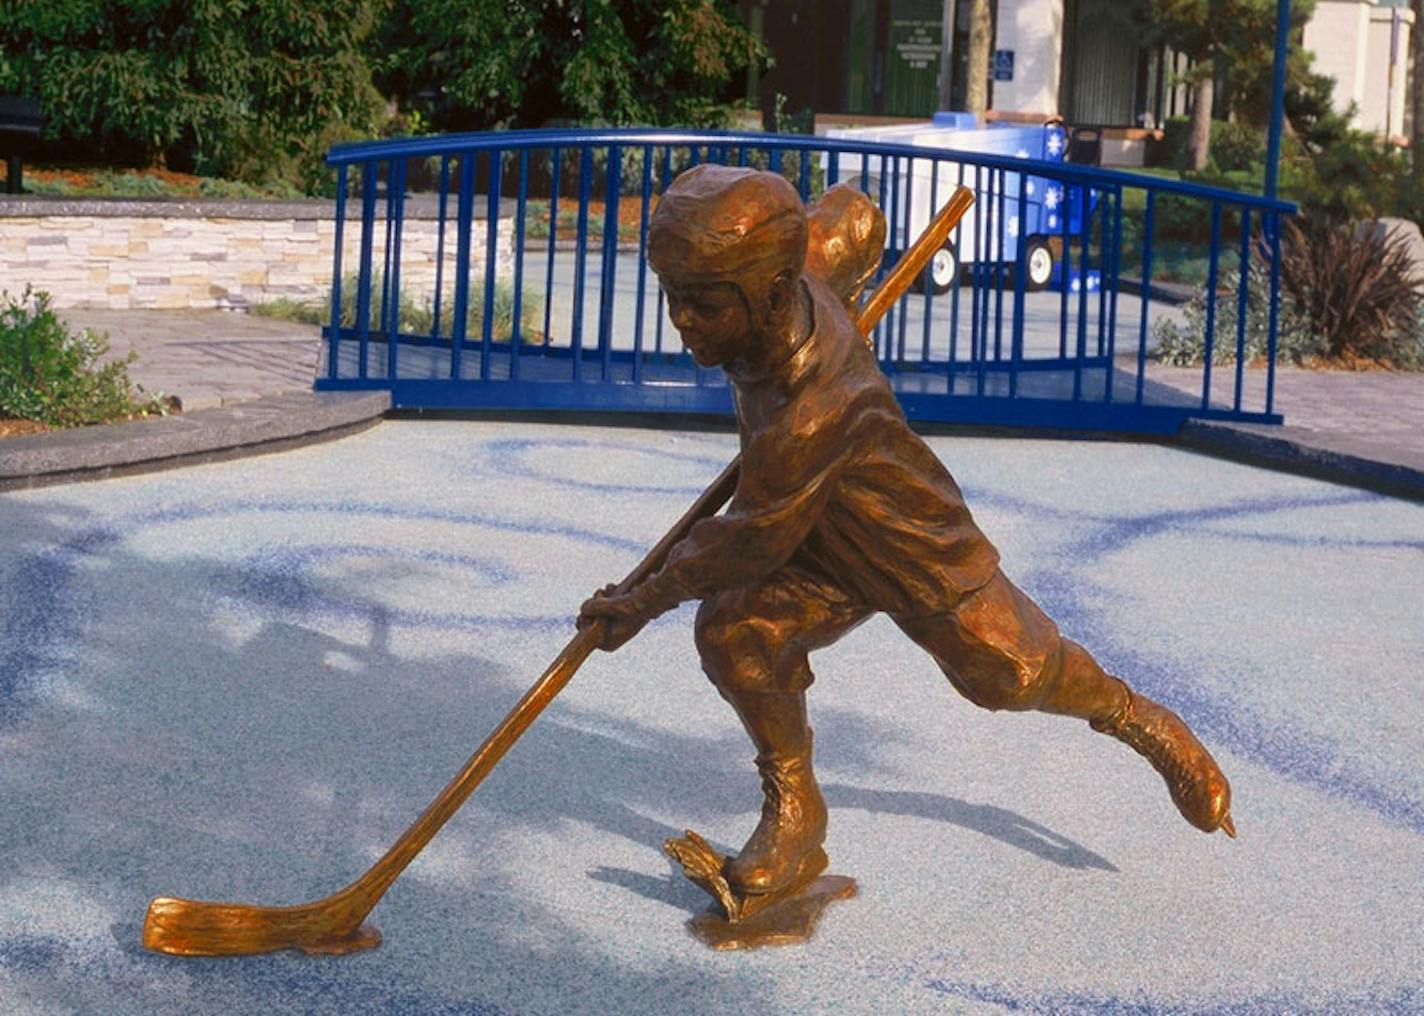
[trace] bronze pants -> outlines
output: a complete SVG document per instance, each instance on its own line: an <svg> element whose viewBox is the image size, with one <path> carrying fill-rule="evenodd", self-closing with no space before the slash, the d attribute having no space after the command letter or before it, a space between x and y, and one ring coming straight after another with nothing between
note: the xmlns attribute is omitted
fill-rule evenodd
<svg viewBox="0 0 1424 1016"><path fill-rule="evenodd" d="M931 655L957 690L976 705L993 710L1041 710L1091 719L1117 708L1126 698L1125 685L1106 675L1081 646L1061 638L1053 620L999 571L987 584L967 594L948 612L916 617L891 616L901 630ZM727 590L705 600L697 613L695 634L704 670L724 696L734 700L753 695L802 692L814 681L807 657L810 651L830 645L875 612L853 599L835 584L804 569L788 565L758 585Z"/></svg>

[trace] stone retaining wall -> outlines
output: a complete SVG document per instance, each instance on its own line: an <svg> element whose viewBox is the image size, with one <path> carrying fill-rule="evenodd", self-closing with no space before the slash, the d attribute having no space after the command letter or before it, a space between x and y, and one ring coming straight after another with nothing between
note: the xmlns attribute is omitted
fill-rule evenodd
<svg viewBox="0 0 1424 1016"><path fill-rule="evenodd" d="M233 308L277 299L324 300L330 291L335 235L335 202L181 201L89 200L26 198L0 200L0 288L16 296L28 285L52 294L55 307L156 308ZM434 296L439 208L435 199L413 198L406 203L401 260L401 288L420 303ZM357 271L361 230L359 203L348 202L343 239L342 274L348 277ZM512 272L513 217L502 209L498 222L496 272L502 276ZM471 276L483 278L486 249L485 220L481 214L471 228ZM447 219L444 242L443 286L453 288L457 230ZM379 274L385 249L384 201L380 201L374 230L373 265ZM474 203L482 213L487 203L482 196ZM452 197L447 212L453 215L455 202Z"/></svg>

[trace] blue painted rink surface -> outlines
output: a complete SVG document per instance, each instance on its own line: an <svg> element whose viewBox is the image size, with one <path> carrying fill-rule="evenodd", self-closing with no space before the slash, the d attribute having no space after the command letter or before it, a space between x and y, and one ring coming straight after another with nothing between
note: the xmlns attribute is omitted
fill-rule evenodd
<svg viewBox="0 0 1424 1016"><path fill-rule="evenodd" d="M405 421L297 452L132 478L6 494L0 507L0 1013L73 1013L1261 1012L1416 1012L1424 1010L1424 610L1424 506L1149 445L932 437L1013 577L1110 668L1189 718L1233 781L1239 840L1200 834L1178 817L1157 774L1127 748L1063 717L983 712L957 696L927 657L880 618L813 658L818 770L831 808L830 869L859 879L860 897L831 907L812 943L751 953L712 953L683 928L706 900L660 853L661 841L691 826L722 846L739 847L761 806L750 745L696 664L690 605L662 618L616 655L597 654L375 910L383 947L346 958L177 959L144 952L138 941L147 899L160 893L278 905L323 897L366 870L430 800L567 641L578 604L595 587L622 577L736 451L733 435L503 423Z"/></svg>

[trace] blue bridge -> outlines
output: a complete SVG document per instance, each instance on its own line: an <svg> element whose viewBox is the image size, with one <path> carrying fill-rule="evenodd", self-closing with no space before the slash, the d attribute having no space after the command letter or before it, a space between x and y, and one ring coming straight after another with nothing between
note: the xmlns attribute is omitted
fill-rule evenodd
<svg viewBox="0 0 1424 1016"><path fill-rule="evenodd" d="M891 225L885 266L893 265L924 220L962 184L976 192L975 208L932 273L893 304L872 335L877 356L912 420L1170 434L1191 417L1279 423L1273 400L1281 221L1296 210L1287 202L1163 178L1029 157L802 135L641 130L517 130L338 145L327 158L337 171L337 241L320 389L390 389L394 407L410 409L579 410L693 414L729 414L730 390L720 371L699 368L682 349L645 256L650 213L670 179L700 161L756 166L786 175L809 203L837 182L852 181L879 204ZM1159 316L1181 324L1182 310L1159 298L1165 233L1179 237L1185 224L1199 236L1196 314L1185 324L1201 334L1206 356L1201 368L1166 368L1152 358ZM1264 350L1247 342L1249 327L1268 330ZM1264 366L1247 367L1254 348Z"/></svg>

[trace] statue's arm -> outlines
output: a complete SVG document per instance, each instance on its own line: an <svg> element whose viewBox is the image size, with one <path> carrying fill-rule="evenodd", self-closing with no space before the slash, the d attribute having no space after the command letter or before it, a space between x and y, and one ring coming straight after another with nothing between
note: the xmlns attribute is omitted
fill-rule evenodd
<svg viewBox="0 0 1424 1016"><path fill-rule="evenodd" d="M832 495L849 449L837 418L824 418L797 426L796 413L788 412L784 421L755 435L745 448L736 495L724 514L699 521L670 552L663 568L647 580L641 593L659 613L686 600L704 598L721 590L755 582L782 567L806 539Z"/></svg>

